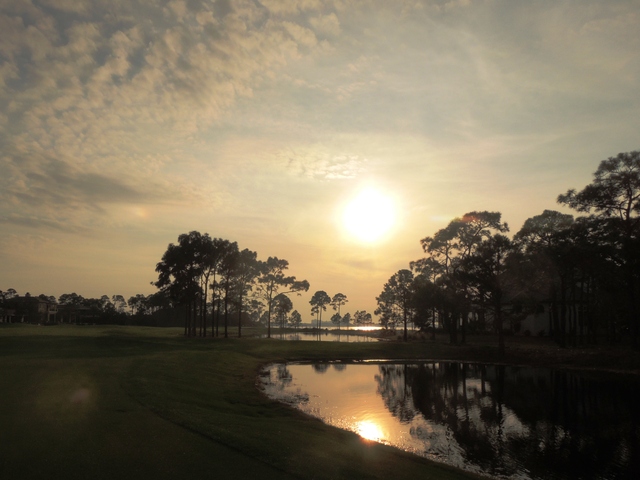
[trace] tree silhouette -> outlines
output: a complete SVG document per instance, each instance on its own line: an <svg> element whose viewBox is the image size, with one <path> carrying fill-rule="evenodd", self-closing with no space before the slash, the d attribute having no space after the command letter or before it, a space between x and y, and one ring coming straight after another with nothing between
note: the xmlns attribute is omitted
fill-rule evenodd
<svg viewBox="0 0 640 480"><path fill-rule="evenodd" d="M290 315L289 321L292 326L297 329L300 325L302 322L302 317L300 313L296 310L294 310Z"/></svg>
<svg viewBox="0 0 640 480"><path fill-rule="evenodd" d="M347 330L348 329L351 322L351 315L348 313L346 313L342 318L341 320L342 324L347 326Z"/></svg>
<svg viewBox="0 0 640 480"><path fill-rule="evenodd" d="M236 241L227 245L222 255L219 268L221 290L224 296L223 300L224 310L224 338L228 338L228 312L229 302L231 301L232 291L236 277L236 270L240 254Z"/></svg>
<svg viewBox="0 0 640 480"><path fill-rule="evenodd" d="M499 351L502 356L505 352L503 320L503 303L505 295L505 274L507 258L513 250L513 244L509 238L500 234L496 234L482 241L471 255L465 257L458 272L461 279L467 286L473 290L472 294L478 304L484 304L492 311L499 342Z"/></svg>
<svg viewBox="0 0 640 480"><path fill-rule="evenodd" d="M602 161L594 174L594 181L578 193L572 188L556 200L580 212L595 212L597 217L606 223L609 231L617 236L617 243L619 247L619 254L625 286L628 309L627 313L633 346L638 349L638 335L640 321L638 317L637 290L640 273L640 150L627 153L621 153Z"/></svg>
<svg viewBox="0 0 640 480"><path fill-rule="evenodd" d="M354 313L353 322L357 325L368 325L372 323L372 317L370 313L368 313L364 310L358 310Z"/></svg>
<svg viewBox="0 0 640 480"><path fill-rule="evenodd" d="M153 284L158 288L166 292L173 301L180 305L184 305L186 309L185 322L185 335L195 336L195 324L196 302L198 295L201 291L199 280L203 267L201 234L195 230L187 234L183 234L178 237L178 244L169 244L161 260L155 267L158 274L158 280Z"/></svg>
<svg viewBox="0 0 640 480"><path fill-rule="evenodd" d="M311 312L316 315L317 323L317 327L321 330L321 323L322 311L326 311L326 307L331 301L331 297L324 291L316 291L309 302L312 306Z"/></svg>
<svg viewBox="0 0 640 480"><path fill-rule="evenodd" d="M280 328L283 329L286 325L287 317L288 313L292 310L293 306L292 302L286 294L280 293L273 300L274 307L273 310L279 322Z"/></svg>
<svg viewBox="0 0 640 480"><path fill-rule="evenodd" d="M260 265L257 259L257 253L244 248L238 255L235 268L234 288L236 292L237 298L236 304L238 312L238 337L242 337L242 313L246 294L252 289L253 283L260 271Z"/></svg>
<svg viewBox="0 0 640 480"><path fill-rule="evenodd" d="M465 342L466 325L471 307L469 294L466 290L466 286L457 281L456 272L463 260L473 254L480 243L491 236L493 232L502 233L509 232L508 224L501 222L501 212L477 211L472 211L452 220L446 227L440 230L432 237L426 237L421 240L422 249L430 255L430 260L422 260L415 262L413 266L426 272L430 275L437 275L436 282L442 290L441 294L443 317L449 329L451 343L455 345L458 341L458 322L462 324L462 341Z"/></svg>
<svg viewBox="0 0 640 480"><path fill-rule="evenodd" d="M337 311L338 318L341 318L341 307L345 305L348 301L347 296L341 293L336 293L332 298L330 303L333 309ZM332 316L332 321L338 325L338 328L340 328L340 320L335 322Z"/></svg>
<svg viewBox="0 0 640 480"><path fill-rule="evenodd" d="M281 288L287 290L281 293L291 293L309 290L309 283L305 280L299 281L293 276L285 276L284 272L288 269L288 261L274 257L269 257L267 261L260 264L260 273L257 279L258 284L257 295L264 300L267 306L267 337L270 338L271 326L271 315L273 307L273 300Z"/></svg>
<svg viewBox="0 0 640 480"><path fill-rule="evenodd" d="M389 319L393 319L394 324L399 321L403 326L403 338L405 342L408 340L407 325L411 318L412 306L411 302L413 294L413 273L407 269L402 269L393 275L384 286L383 291L380 296L376 297L379 306L375 313L380 314Z"/></svg>

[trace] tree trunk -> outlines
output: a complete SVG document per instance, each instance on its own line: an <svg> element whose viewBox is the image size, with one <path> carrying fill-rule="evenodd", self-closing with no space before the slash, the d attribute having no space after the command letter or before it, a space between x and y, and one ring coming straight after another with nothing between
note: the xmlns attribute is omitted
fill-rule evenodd
<svg viewBox="0 0 640 480"><path fill-rule="evenodd" d="M228 338L228 289L229 288L225 289L224 310L224 338Z"/></svg>
<svg viewBox="0 0 640 480"><path fill-rule="evenodd" d="M455 345L457 344L457 316L455 312L448 312L447 317L449 321L450 343L450 344Z"/></svg>
<svg viewBox="0 0 640 480"><path fill-rule="evenodd" d="M562 348L566 347L567 306L566 303L566 283L563 275L560 282L560 330L559 343Z"/></svg>
<svg viewBox="0 0 640 480"><path fill-rule="evenodd" d="M241 290L238 307L238 338L241 338L242 328L242 307L243 297L242 290Z"/></svg>
<svg viewBox="0 0 640 480"><path fill-rule="evenodd" d="M188 304L189 303L185 304L185 318L184 331L184 335L186 338L189 334L189 308Z"/></svg>
<svg viewBox="0 0 640 480"><path fill-rule="evenodd" d="M271 323L272 303L272 294L271 292L268 298L268 314L267 321L268 319L267 325L268 329L267 338L271 338Z"/></svg>
<svg viewBox="0 0 640 480"><path fill-rule="evenodd" d="M468 312L464 311L461 315L461 343L463 346L466 342L466 331L468 316Z"/></svg>

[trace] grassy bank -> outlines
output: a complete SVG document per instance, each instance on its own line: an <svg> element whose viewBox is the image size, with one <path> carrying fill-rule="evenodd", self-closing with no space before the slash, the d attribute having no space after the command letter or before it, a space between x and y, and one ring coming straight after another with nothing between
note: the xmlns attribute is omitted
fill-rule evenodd
<svg viewBox="0 0 640 480"><path fill-rule="evenodd" d="M260 365L271 362L304 359L420 358L497 361L497 352L490 339L477 339L472 346L450 347L443 341L408 344L385 342L352 344L328 342L286 342L262 339L184 339L180 330L129 327L13 326L1 325L0 336L0 478L172 478L193 477L240 478L259 475L264 478L467 478L471 476L385 446L363 441L357 435L329 427L294 410L264 398L254 385ZM635 371L640 363L635 354L621 355L616 349L560 351L548 343L523 341L509 348L507 362L592 368L596 366Z"/></svg>

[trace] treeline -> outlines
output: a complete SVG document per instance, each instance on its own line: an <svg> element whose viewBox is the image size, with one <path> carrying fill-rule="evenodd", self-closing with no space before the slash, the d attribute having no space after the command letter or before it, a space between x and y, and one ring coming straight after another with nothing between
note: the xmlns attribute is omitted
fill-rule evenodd
<svg viewBox="0 0 640 480"><path fill-rule="evenodd" d="M5 291L0 291L0 321L5 322L49 323L81 323L160 326L171 326L171 318L175 316L169 299L161 292L149 295L138 294L130 297L128 301L121 295L103 295L99 298L87 298L74 292L62 294L58 298L44 294L32 295L28 292L21 296L13 287Z"/></svg>
<svg viewBox="0 0 640 480"><path fill-rule="evenodd" d="M310 301L311 307L311 312L316 318L316 328L322 329L322 312L327 310L327 306L331 306L336 313L330 319L332 323L340 329L341 324L348 327L352 324L360 326L367 326L373 324L372 316L364 310L357 310L352 317L350 313L341 314L341 308L348 303L348 299L346 295L342 293L337 293L331 297L326 291L320 290L315 292Z"/></svg>
<svg viewBox="0 0 640 480"><path fill-rule="evenodd" d="M602 161L595 173L593 182L579 191L572 189L557 197L558 202L586 215L580 217L549 210L526 220L522 228L511 239L504 234L510 230L499 212L475 211L454 219L444 228L420 241L426 256L410 263L409 269L403 269L392 275L377 298L376 314L381 316L381 323L389 328L402 328L407 340L407 325L412 323L423 329L432 329L439 324L449 332L451 343L464 342L468 331L493 331L498 337L500 348L504 352L504 333L516 330L519 323L529 315L543 311L548 311L548 333L562 346L597 342L603 338L610 343L626 339L638 348L638 305L640 277L640 151L620 154Z"/></svg>
<svg viewBox="0 0 640 480"><path fill-rule="evenodd" d="M305 280L297 280L295 276L285 275L289 265L287 260L270 257L265 261L258 260L256 252L246 249L240 250L237 243L193 231L179 236L177 244L170 243L156 268L158 280L153 284L177 306L183 307L185 314L184 330L187 336L207 336L210 328L210 335L218 335L222 322L224 337L228 336L231 315L237 318L238 336L242 335L243 317L248 311L253 319L264 319L269 337L271 333L271 320L275 310L280 316L287 307L287 294L309 290L309 283ZM299 324L302 316L296 315Z"/></svg>

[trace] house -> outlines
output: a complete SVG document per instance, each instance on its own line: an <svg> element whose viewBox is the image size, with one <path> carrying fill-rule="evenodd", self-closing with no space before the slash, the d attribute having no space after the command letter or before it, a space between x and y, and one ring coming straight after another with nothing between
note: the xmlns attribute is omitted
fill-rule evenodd
<svg viewBox="0 0 640 480"><path fill-rule="evenodd" d="M53 323L57 322L58 304L43 296L35 297L27 294L23 296L16 296L5 302L4 306L0 310L0 318L2 322L11 323L29 323L42 324Z"/></svg>
<svg viewBox="0 0 640 480"><path fill-rule="evenodd" d="M528 314L520 323L520 332L526 335L526 331L531 335L549 335L549 312L550 304L547 302L542 302L537 305L536 310L532 313Z"/></svg>

